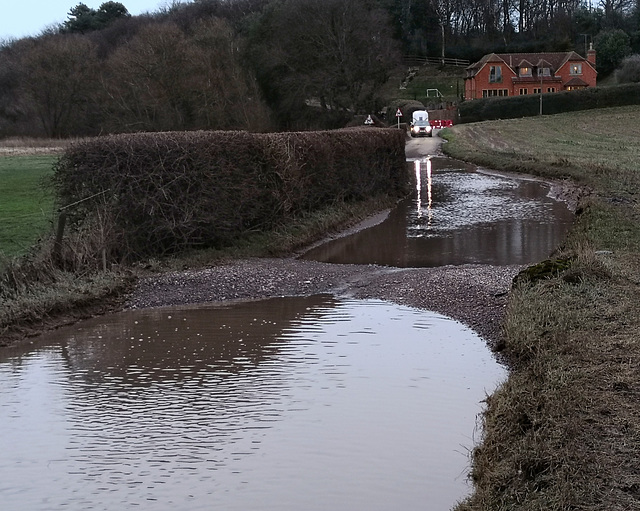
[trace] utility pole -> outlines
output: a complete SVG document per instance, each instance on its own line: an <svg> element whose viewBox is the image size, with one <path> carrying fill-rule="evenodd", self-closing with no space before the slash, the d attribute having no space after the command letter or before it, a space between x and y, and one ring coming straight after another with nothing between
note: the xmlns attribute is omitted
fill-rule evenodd
<svg viewBox="0 0 640 511"><path fill-rule="evenodd" d="M543 73L540 73L540 69L539 71L540 77L540 104L539 115L542 116L543 114L543 96L542 98L543 90Z"/></svg>

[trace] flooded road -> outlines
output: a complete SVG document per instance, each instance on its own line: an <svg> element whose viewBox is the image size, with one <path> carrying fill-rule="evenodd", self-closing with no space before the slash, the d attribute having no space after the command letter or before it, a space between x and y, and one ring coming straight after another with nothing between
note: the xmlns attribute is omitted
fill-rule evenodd
<svg viewBox="0 0 640 511"><path fill-rule="evenodd" d="M410 269L341 267L309 261L286 260L240 263L177 275L162 275L151 281L149 294L169 299L173 307L145 308L93 319L37 337L30 344L0 351L0 497L3 511L94 510L132 509L163 510L385 511L399 509L449 510L467 494L468 453L476 443L474 426L483 401L506 376L481 337L461 323L423 308L452 296L452 286L463 290L455 307L469 321L488 320L474 309L504 310L504 294L485 284L498 274L461 266L436 274L435 266L474 262L515 265L546 257L562 238L573 217L563 204L549 199L542 183L480 173L451 159L423 156L424 141L410 141L408 148L416 194L399 206L383 224L318 249L315 260L371 263ZM229 298L256 298L261 292L278 298L223 303ZM416 301L422 309L371 298ZM210 304L176 305L195 298ZM504 290L512 279L501 274Z"/></svg>
<svg viewBox="0 0 640 511"><path fill-rule="evenodd" d="M327 294L308 297L281 298L230 305L132 311L87 321L38 338L31 346L4 351L0 360L0 492L4 510L100 509L191 510L369 510L416 509L447 510L466 493L467 451L474 446L473 427L483 399L504 376L504 369L497 365L482 340L470 330L443 316L378 300L338 299Z"/></svg>
<svg viewBox="0 0 640 511"><path fill-rule="evenodd" d="M383 223L351 235L330 241L305 253L303 259L335 263L372 264L396 267L429 267L466 264L529 264L548 258L552 251L561 244L574 216L565 203L549 198L550 186L540 181L477 171L476 167L456 160L442 157L423 157L413 160L414 193L412 197L401 202Z"/></svg>

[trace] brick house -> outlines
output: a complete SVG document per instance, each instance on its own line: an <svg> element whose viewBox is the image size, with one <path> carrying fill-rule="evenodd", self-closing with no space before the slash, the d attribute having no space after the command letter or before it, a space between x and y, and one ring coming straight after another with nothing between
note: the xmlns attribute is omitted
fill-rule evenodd
<svg viewBox="0 0 640 511"><path fill-rule="evenodd" d="M596 86L596 53L591 45L586 58L573 51L565 52L499 54L494 53L486 55L479 61L466 67L465 86L465 100L496 96L508 96L545 93L579 89Z"/></svg>

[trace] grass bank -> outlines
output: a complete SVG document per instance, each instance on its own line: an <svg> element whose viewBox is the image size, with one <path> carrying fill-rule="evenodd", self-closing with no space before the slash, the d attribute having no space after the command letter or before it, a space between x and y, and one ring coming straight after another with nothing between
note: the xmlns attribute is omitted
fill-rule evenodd
<svg viewBox="0 0 640 511"><path fill-rule="evenodd" d="M18 155L4 156L0 155L0 255L13 256L25 253L36 241L44 233L51 230L54 217L54 198L43 185L43 181L52 175L52 166L56 158L50 155Z"/></svg>
<svg viewBox="0 0 640 511"><path fill-rule="evenodd" d="M46 240L24 256L0 259L0 347L9 345L46 330L81 319L119 309L124 301L127 292L139 277L152 273L191 268L201 268L233 258L280 256L291 253L320 239L332 232L338 232L380 210L393 207L395 200L387 197L373 197L368 200L355 203L339 203L303 216L299 216L296 220L271 231L249 232L239 238L233 246L218 250L212 249L184 253L177 257L148 260L130 267L115 266L106 271L89 271L82 273L63 271L51 262L51 240Z"/></svg>
<svg viewBox="0 0 640 511"><path fill-rule="evenodd" d="M637 199L640 188L640 107L625 107L540 117L459 125L441 134L450 142L442 146L449 155L496 169L521 172L574 182L589 189L578 205L576 221L565 242L552 259L513 284L504 329L504 352L513 364L509 378L488 400L482 441L473 452L472 471L475 493L455 508L459 511L492 510L619 510L640 509L640 263L640 212Z"/></svg>

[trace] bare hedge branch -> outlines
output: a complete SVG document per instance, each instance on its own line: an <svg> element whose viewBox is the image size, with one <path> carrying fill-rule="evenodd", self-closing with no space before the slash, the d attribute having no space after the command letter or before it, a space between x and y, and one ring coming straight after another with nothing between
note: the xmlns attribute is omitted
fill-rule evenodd
<svg viewBox="0 0 640 511"><path fill-rule="evenodd" d="M369 128L316 132L253 134L248 132L214 131L147 133L107 136L78 142L67 149L55 166L55 183L60 207L81 201L68 210L75 228L86 233L90 230L110 259L124 262L171 253L200 246L225 246L245 231L270 229L291 217L339 201L353 201L384 193L394 196L403 195L406 186L404 132L394 129L373 129Z"/></svg>

